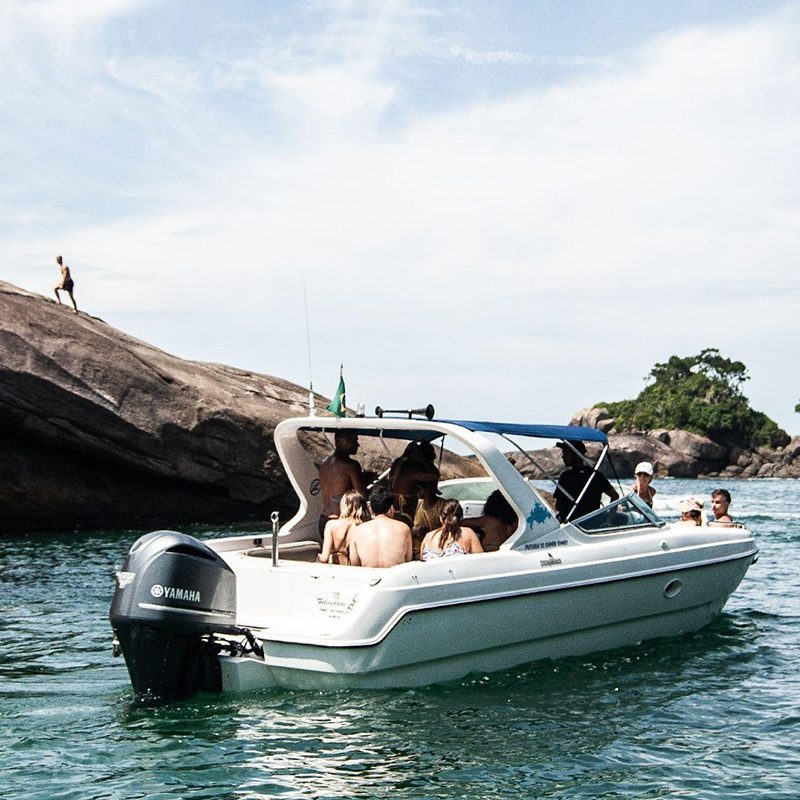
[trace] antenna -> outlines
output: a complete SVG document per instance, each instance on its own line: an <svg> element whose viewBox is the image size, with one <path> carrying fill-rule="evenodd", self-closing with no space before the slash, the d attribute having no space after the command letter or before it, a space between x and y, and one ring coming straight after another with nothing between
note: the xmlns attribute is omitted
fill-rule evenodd
<svg viewBox="0 0 800 800"><path fill-rule="evenodd" d="M309 415L313 417L315 413L313 386L313 377L311 355L311 350L310 329L308 307L306 285L304 276L302 280L303 288L307 341L307 350L309 373Z"/></svg>

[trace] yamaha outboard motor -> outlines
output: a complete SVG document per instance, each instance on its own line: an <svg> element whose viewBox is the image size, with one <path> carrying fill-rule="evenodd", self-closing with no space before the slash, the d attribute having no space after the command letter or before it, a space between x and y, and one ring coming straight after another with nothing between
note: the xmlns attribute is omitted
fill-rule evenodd
<svg viewBox="0 0 800 800"><path fill-rule="evenodd" d="M234 573L220 556L194 537L173 531L157 531L140 537L131 548L122 568L117 574L117 585L110 613L111 624L126 662L136 698L148 702L157 702L185 697L198 690L221 691L221 681L218 657L221 648L212 634L244 634L236 625L236 586Z"/></svg>

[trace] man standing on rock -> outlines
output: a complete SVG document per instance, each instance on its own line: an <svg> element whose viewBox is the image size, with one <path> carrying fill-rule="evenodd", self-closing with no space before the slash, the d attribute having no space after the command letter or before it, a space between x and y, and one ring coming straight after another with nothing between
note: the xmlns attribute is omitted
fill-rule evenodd
<svg viewBox="0 0 800 800"><path fill-rule="evenodd" d="M354 566L377 567L388 567L407 562L412 559L413 546L410 528L404 523L394 519L394 497L390 490L377 486L370 494L369 500L374 518L354 528L353 535L349 545L349 563Z"/></svg>
<svg viewBox="0 0 800 800"><path fill-rule="evenodd" d="M73 294L74 286L74 282L71 276L69 267L63 263L62 256L58 255L55 260L59 266L61 272L62 278L61 282L54 289L58 303L61 304L59 291L63 290L67 292L75 310L76 314L78 310Z"/></svg>
<svg viewBox="0 0 800 800"><path fill-rule="evenodd" d="M322 511L319 522L320 536L324 531L325 525L330 519L339 517L341 497L347 492L354 489L366 498L367 494L366 484L360 464L353 457L359 449L358 437L354 432L346 430L337 430L334 436L334 453L329 456L320 464L319 471L320 487L322 498Z"/></svg>

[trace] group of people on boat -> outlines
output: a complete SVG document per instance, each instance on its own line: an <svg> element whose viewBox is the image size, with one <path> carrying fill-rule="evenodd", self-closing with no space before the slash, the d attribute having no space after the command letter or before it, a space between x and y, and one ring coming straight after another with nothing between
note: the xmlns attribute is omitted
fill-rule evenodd
<svg viewBox="0 0 800 800"><path fill-rule="evenodd" d="M318 558L321 562L379 567L391 566L417 558L424 560L496 550L517 529L518 517L499 489L487 498L482 516L464 519L460 501L442 497L437 488L440 475L435 463L435 450L428 442L411 442L392 464L385 479L376 481L367 495L367 480L355 456L359 448L358 438L353 431L339 430L334 434L334 452L320 464L319 471L322 508L319 525L323 545Z"/></svg>
<svg viewBox="0 0 800 800"><path fill-rule="evenodd" d="M517 528L518 516L499 489L489 494L480 517L464 518L460 501L442 497L438 489L439 474L433 445L424 441L410 442L401 456L394 460L385 478L375 481L368 490L366 476L355 456L359 448L358 436L351 430L336 430L334 437L334 452L319 465L322 513L318 524L323 546L318 557L321 562L379 567L393 566L417 558L426 561L444 557L497 550ZM566 467L559 477L553 499L557 518L562 523L585 516L600 507L604 496L612 502L620 495L604 475L589 465L584 442L566 441L558 444ZM735 525L728 511L732 498L726 489L717 489L710 495L714 520L706 521L703 501L694 496L680 502L681 523ZM637 463L632 491L651 508L657 491L652 485L655 472L652 462Z"/></svg>
<svg viewBox="0 0 800 800"><path fill-rule="evenodd" d="M704 509L704 500L693 496L685 498L679 501L677 509L680 514L679 523L699 526L707 524L711 525L732 526L736 524L728 511L732 500L730 492L722 487L711 492L711 510L713 514L713 519L708 518ZM652 508L656 489L651 485L654 475L654 468L652 463L646 461L638 463L635 469L635 482L631 490Z"/></svg>
<svg viewBox="0 0 800 800"><path fill-rule="evenodd" d="M704 509L704 500L693 496L685 498L679 501L677 509L680 514L679 523L698 526L707 525L733 526L736 524L728 511L732 500L730 492L722 487L711 492L711 510L713 514L713 519L708 518ZM651 485L654 475L654 469L652 463L646 461L638 463L635 469L635 477L636 481L632 488L633 492L652 508L656 489Z"/></svg>
<svg viewBox="0 0 800 800"><path fill-rule="evenodd" d="M708 525L717 525L731 527L737 525L729 512L729 507L731 503L731 496L729 491L723 488L718 488L711 493L711 510L714 518L708 518L704 509L704 501L696 497L683 498L678 505L680 516L679 523L697 526Z"/></svg>

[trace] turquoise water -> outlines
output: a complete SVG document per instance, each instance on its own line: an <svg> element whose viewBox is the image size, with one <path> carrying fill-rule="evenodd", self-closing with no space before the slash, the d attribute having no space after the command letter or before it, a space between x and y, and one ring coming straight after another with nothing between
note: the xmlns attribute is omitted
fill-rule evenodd
<svg viewBox="0 0 800 800"><path fill-rule="evenodd" d="M203 696L165 708L134 707L123 660L113 659L107 615L113 591L113 573L139 532L17 537L0 539L0 795L7 800L45 798L368 798L798 798L800 788L800 481L761 480L727 484L734 494L733 513L755 531L762 554L721 616L700 633L588 657L533 665L494 675L477 675L449 686L378 692L274 692L231 697ZM665 511L686 494L708 495L714 484L704 481L661 480L657 507Z"/></svg>

